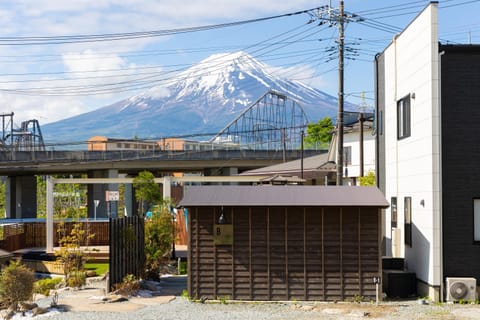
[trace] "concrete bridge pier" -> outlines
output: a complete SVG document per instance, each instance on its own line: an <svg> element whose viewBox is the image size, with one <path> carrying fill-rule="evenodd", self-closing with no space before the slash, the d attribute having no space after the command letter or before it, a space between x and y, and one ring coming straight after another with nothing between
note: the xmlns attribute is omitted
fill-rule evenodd
<svg viewBox="0 0 480 320"><path fill-rule="evenodd" d="M36 176L9 176L6 181L5 204L6 209L5 216L7 218L15 219L28 218L36 218L37 212L37 185Z"/></svg>
<svg viewBox="0 0 480 320"><path fill-rule="evenodd" d="M88 217L92 219L97 218L109 218L110 216L115 217L118 215L118 202L114 201L108 203L106 197L106 191L118 191L118 184L113 183L111 184L89 184L87 187L87 193ZM88 174L88 178L118 178L118 170L110 169L108 170L100 170L90 171ZM98 204L99 205L95 206L96 199Z"/></svg>

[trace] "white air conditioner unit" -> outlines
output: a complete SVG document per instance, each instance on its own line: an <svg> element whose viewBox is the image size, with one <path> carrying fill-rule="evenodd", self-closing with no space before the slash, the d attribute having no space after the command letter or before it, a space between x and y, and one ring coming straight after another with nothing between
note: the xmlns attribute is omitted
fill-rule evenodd
<svg viewBox="0 0 480 320"><path fill-rule="evenodd" d="M476 301L476 278L461 278L446 278L447 302L454 302L462 300L465 301Z"/></svg>

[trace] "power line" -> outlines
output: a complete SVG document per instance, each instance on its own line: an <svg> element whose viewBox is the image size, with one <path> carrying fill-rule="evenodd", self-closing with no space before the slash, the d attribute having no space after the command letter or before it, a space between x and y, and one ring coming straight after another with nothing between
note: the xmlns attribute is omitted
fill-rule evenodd
<svg viewBox="0 0 480 320"><path fill-rule="evenodd" d="M125 40L156 37L212 30L215 29L230 27L265 21L302 14L309 13L322 7L317 7L315 8L289 13L261 18L219 24L215 24L203 26L147 31L140 32L93 34L81 35L51 36L37 36L15 37L0 37L0 46L11 45L26 45L30 46L37 45L53 45L75 43L99 42Z"/></svg>

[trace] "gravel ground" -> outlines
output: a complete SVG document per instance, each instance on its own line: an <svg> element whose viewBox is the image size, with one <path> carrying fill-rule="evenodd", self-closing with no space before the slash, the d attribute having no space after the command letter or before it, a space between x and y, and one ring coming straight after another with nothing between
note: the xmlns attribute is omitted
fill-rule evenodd
<svg viewBox="0 0 480 320"><path fill-rule="evenodd" d="M206 303L192 302L185 298L178 296L184 287L177 287L183 283L172 278L173 286L165 283L160 291L161 296L142 298L133 298L128 301L107 304L100 302L98 295L104 290L100 287L74 291L64 291L59 293L59 304L65 303L63 311L51 311L46 314L34 317L44 319L65 319L114 320L132 319L153 320L161 319L170 320L209 320L213 319L230 320L284 320L323 319L327 320L350 319L384 319L389 320L400 319L405 320L422 319L480 319L480 305L438 304L421 304L414 300L397 302L382 302L377 306L371 303L323 303L303 302L269 303L249 302L245 303L237 302L228 302L224 303L207 301ZM42 307L48 307L53 299L44 298L36 301ZM18 313L12 320L30 318L30 313L24 317ZM67 308L73 305L81 308Z"/></svg>
<svg viewBox="0 0 480 320"><path fill-rule="evenodd" d="M455 319L480 319L480 309L479 305L471 306L449 305L445 304L439 305L421 305L414 301L410 301L402 303L383 303L377 307L370 304L347 304L341 303L337 304L321 303L316 304L302 303L295 304L291 303L208 303L202 304L189 301L181 297L177 298L168 303L145 307L135 311L124 312L68 312L48 315L48 319L92 319L107 320L136 319L151 320L155 319L182 320L186 319L205 320L215 319L230 320L263 319L267 320L320 319L330 320L347 319Z"/></svg>

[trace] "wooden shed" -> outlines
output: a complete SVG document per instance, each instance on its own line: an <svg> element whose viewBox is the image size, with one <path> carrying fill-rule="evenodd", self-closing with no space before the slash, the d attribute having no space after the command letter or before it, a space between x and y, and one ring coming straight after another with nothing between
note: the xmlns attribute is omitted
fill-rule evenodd
<svg viewBox="0 0 480 320"><path fill-rule="evenodd" d="M373 187L299 186L292 185L278 186L224 186L192 186L187 188L180 204L189 209L188 287L189 295L195 298L249 300L272 300L276 301L307 300L340 301L361 296L370 299L375 299L376 289L373 279L381 276L381 228L382 222L381 209L389 206L381 191Z"/></svg>

